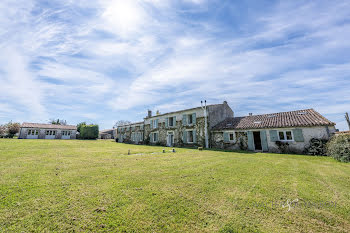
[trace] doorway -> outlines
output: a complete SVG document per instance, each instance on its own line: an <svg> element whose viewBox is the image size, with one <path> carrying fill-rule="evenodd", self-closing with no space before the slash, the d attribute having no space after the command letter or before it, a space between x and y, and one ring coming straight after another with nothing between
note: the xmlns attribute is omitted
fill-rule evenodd
<svg viewBox="0 0 350 233"><path fill-rule="evenodd" d="M172 147L174 142L174 133L172 132L168 132L167 139L167 145L168 147Z"/></svg>
<svg viewBox="0 0 350 233"><path fill-rule="evenodd" d="M254 140L255 150L262 150L262 146L261 141L260 132L253 132Z"/></svg>

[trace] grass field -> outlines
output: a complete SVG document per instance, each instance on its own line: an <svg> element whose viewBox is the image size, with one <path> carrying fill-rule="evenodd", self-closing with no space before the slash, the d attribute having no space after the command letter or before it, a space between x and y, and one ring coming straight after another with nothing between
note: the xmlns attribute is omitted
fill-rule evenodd
<svg viewBox="0 0 350 233"><path fill-rule="evenodd" d="M161 153L162 147L139 146L120 144L111 141L13 140L0 139L0 232L36 232L49 231L60 232L64 231L93 232L103 231L140 232L277 232L350 232L350 164L339 163L330 158L295 155L240 153L217 151L202 151L187 149L177 149L177 153ZM298 199L291 209L279 203L286 204L288 199L293 200ZM127 156L129 148L132 154Z"/></svg>

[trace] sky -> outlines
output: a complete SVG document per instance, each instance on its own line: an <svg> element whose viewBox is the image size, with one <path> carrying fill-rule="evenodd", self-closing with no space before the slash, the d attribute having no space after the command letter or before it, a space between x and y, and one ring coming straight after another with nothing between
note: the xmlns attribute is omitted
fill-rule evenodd
<svg viewBox="0 0 350 233"><path fill-rule="evenodd" d="M0 125L9 121L46 123L53 118L65 119L69 125L83 122L99 124L101 129L112 128L117 120L143 121L148 109L162 113L200 106L200 100L206 100L210 104L222 103L225 99L234 111L235 116L243 116L249 113L260 114L313 108L335 123L340 130L347 130L344 113L350 110L350 0L316 1L212 0L28 0L0 0Z"/></svg>

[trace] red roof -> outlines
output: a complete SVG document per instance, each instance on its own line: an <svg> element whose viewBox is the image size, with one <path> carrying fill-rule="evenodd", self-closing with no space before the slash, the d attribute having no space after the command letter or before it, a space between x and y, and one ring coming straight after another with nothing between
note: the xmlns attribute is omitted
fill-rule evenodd
<svg viewBox="0 0 350 233"><path fill-rule="evenodd" d="M320 126L331 126L336 125L324 117L313 109L305 109L307 110L302 110L286 112L274 113L270 114L256 115L240 117L228 118L213 127L213 130L232 129L248 129L271 128L301 127Z"/></svg>

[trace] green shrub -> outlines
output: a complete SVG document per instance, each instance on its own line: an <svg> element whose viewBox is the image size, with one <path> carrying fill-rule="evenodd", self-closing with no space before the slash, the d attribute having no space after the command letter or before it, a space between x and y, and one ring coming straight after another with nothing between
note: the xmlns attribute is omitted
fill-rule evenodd
<svg viewBox="0 0 350 233"><path fill-rule="evenodd" d="M97 139L99 135L99 126L97 125L82 125L80 129L80 137L78 138L85 139Z"/></svg>
<svg viewBox="0 0 350 233"><path fill-rule="evenodd" d="M327 152L328 156L330 156L342 162L350 162L350 134L346 134L344 135L334 136L329 142L327 145Z"/></svg>
<svg viewBox="0 0 350 233"><path fill-rule="evenodd" d="M308 155L321 156L327 156L327 151L326 147L328 140L322 139L312 138L309 143L310 145L309 147L305 149L304 153Z"/></svg>

